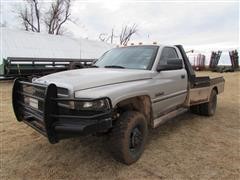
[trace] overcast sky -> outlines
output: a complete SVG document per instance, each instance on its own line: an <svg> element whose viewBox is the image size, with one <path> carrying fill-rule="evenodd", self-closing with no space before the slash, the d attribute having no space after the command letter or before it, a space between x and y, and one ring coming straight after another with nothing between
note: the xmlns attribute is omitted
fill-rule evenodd
<svg viewBox="0 0 240 180"><path fill-rule="evenodd" d="M99 33L110 33L112 28L114 28L116 37L118 35L122 26L126 24L133 25L135 22L138 26L138 32L132 39L133 42L144 42L142 43L157 41L158 43L177 44L183 44L187 48L193 48L202 52L207 52L218 49L225 50L239 48L239 1L185 1L177 2L176 0L171 2L143 1L123 1L119 0L91 1L75 1L72 6L72 17L79 19L77 24L69 23L65 26L69 29L75 37L82 37L92 39L98 39ZM19 6L19 2L9 1L2 1L1 8L2 22L6 21L9 27L19 27L18 22L13 12L13 7L15 8ZM45 5L48 5L46 1Z"/></svg>
<svg viewBox="0 0 240 180"><path fill-rule="evenodd" d="M73 13L78 15L80 22L84 23L84 28L80 27L72 27L74 31L78 32L78 31L82 32L86 36L94 38L97 38L99 32L110 32L112 27L117 30L121 29L121 26L125 24L130 24L137 23L139 31L137 35L133 37L134 41L150 42L155 41L162 43L177 44L175 43L185 44L190 46L194 45L212 45L219 44L222 46L237 46L239 38L238 36L239 26L239 3L235 2L229 3L185 3L172 3L159 2L137 3L130 3L118 1L106 1L103 3L83 3L75 2L73 9Z"/></svg>

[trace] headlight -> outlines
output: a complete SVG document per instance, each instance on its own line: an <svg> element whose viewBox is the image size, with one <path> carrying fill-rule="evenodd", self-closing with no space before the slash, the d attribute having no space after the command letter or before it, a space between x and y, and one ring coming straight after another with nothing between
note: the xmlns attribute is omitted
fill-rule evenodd
<svg viewBox="0 0 240 180"><path fill-rule="evenodd" d="M75 101L74 104L74 109L79 110L86 110L101 111L110 109L110 103L108 99L98 99L100 100L90 101Z"/></svg>

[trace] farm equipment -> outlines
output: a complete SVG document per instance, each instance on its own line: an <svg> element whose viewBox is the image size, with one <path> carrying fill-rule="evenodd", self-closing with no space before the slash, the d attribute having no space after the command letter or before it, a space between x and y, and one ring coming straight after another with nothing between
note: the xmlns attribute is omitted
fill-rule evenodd
<svg viewBox="0 0 240 180"><path fill-rule="evenodd" d="M198 54L197 57L194 57L194 65L193 66L194 70L199 71L206 69L205 68L205 59L206 59L205 55L201 54Z"/></svg>
<svg viewBox="0 0 240 180"><path fill-rule="evenodd" d="M234 51L229 51L230 60L231 60L232 67L234 70L239 69L239 58L237 50L232 50Z"/></svg>
<svg viewBox="0 0 240 180"><path fill-rule="evenodd" d="M7 79L12 78L12 79L16 77L41 76L48 74L57 72L70 69L76 69L86 67L91 65L94 60L95 59L78 59L56 58L31 58L8 57L8 58L3 60L3 64L1 66L0 76L2 76L1 80L2 79Z"/></svg>
<svg viewBox="0 0 240 180"><path fill-rule="evenodd" d="M231 66L218 66L219 61L222 51L214 52L213 51L211 57L209 67L213 72L233 72L239 69L239 58L237 50L232 50L234 51L229 51L230 60L231 62Z"/></svg>
<svg viewBox="0 0 240 180"><path fill-rule="evenodd" d="M222 52L223 51L219 51L215 52L213 51L211 55L209 67L212 71L215 71L217 68L217 66L219 62Z"/></svg>

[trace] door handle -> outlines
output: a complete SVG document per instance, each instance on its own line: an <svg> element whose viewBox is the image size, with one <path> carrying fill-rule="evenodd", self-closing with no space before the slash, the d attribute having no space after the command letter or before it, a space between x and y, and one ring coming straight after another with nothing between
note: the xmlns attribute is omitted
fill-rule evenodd
<svg viewBox="0 0 240 180"><path fill-rule="evenodd" d="M185 77L185 75L181 75L181 78L184 79Z"/></svg>

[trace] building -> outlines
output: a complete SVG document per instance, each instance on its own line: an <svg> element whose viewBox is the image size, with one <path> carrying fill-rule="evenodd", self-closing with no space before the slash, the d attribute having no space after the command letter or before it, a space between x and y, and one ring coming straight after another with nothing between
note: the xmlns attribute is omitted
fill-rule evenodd
<svg viewBox="0 0 240 180"><path fill-rule="evenodd" d="M102 54L115 46L116 45L109 44L104 42L96 41L85 39L75 39L67 36L63 36L31 32L18 30L14 30L6 28L1 27L0 30L1 43L0 46L1 47L0 52L0 62L1 66L0 74L3 74L4 65L3 64L3 60L10 57L21 58L44 58L55 59L59 58L64 59L98 59Z"/></svg>

